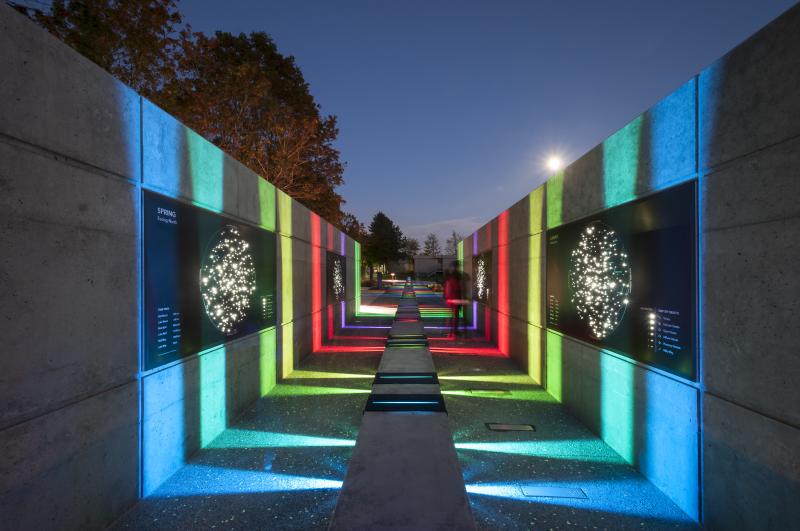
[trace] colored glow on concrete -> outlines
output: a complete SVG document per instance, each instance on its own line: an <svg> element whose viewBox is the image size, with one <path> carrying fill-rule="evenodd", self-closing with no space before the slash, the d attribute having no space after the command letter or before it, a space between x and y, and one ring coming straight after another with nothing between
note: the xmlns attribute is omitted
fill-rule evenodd
<svg viewBox="0 0 800 531"><path fill-rule="evenodd" d="M337 346L323 345L313 353L325 354L323 353L356 353L377 352L381 352L384 350L384 346Z"/></svg>
<svg viewBox="0 0 800 531"><path fill-rule="evenodd" d="M546 362L547 366L546 383L546 390L559 402L563 401L562 384L562 337L558 334L548 331L546 332Z"/></svg>
<svg viewBox="0 0 800 531"><path fill-rule="evenodd" d="M526 375L517 373L518 374L494 374L488 375L484 374L464 375L453 375L451 376L439 374L438 376L439 380L461 381L485 382L506 384L531 385L532 383L530 378Z"/></svg>
<svg viewBox="0 0 800 531"><path fill-rule="evenodd" d="M509 337L509 276L508 272L509 260L508 219L509 215L508 211L503 211L498 218L497 275L497 344L500 351L505 354L509 353L510 338Z"/></svg>
<svg viewBox="0 0 800 531"><path fill-rule="evenodd" d="M539 187L529 195L529 217L528 260L528 282L527 305L528 316L527 333L528 375L537 383L542 383L542 334L541 330L542 320L542 255L541 251L542 237L542 218L544 207L544 187Z"/></svg>
<svg viewBox="0 0 800 531"><path fill-rule="evenodd" d="M517 389L504 393L493 393L491 389L474 390L466 389L458 390L445 390L440 392L444 395L457 396L495 400L535 401L540 402L551 403L556 402L543 389ZM530 381L527 385L532 385Z"/></svg>
<svg viewBox="0 0 800 531"><path fill-rule="evenodd" d="M286 378L290 380L299 379L356 379L360 378L371 379L375 376L371 374L343 373L337 372L313 371L298 369Z"/></svg>
<svg viewBox="0 0 800 531"><path fill-rule="evenodd" d="M270 396L282 396L286 397L297 396L310 396L327 395L350 394L369 394L371 390L365 389L338 387L316 386L303 384L299 385L279 384L271 391Z"/></svg>
<svg viewBox="0 0 800 531"><path fill-rule="evenodd" d="M192 192L194 200L205 207L218 212L223 210L224 200L223 193L224 173L223 169L224 163L224 153L217 147L197 133L185 127L185 140L188 151L189 165L191 176Z"/></svg>
<svg viewBox="0 0 800 531"><path fill-rule="evenodd" d="M200 380L200 446L205 447L226 429L226 351L223 347L204 353L199 356Z"/></svg>
<svg viewBox="0 0 800 531"><path fill-rule="evenodd" d="M271 328L259 335L259 350L260 396L264 396L272 390L276 384L276 366L277 332L276 328Z"/></svg>
<svg viewBox="0 0 800 531"><path fill-rule="evenodd" d="M511 500L539 505L570 507L576 510L613 514L620 514L642 519L641 525L646 526L645 520L657 519L662 526L673 522L685 526L687 521L676 519L676 515L660 506L640 506L633 503L620 505L617 494L622 490L632 494L636 492L641 480L593 480L591 481L571 481L554 483L546 482L471 483L466 485L467 492L474 495L505 498ZM580 488L586 492L588 498L528 497L523 494L522 487L553 487Z"/></svg>
<svg viewBox="0 0 800 531"><path fill-rule="evenodd" d="M508 358L508 355L493 347L467 347L460 346L456 347L430 347L431 353L465 355L471 355Z"/></svg>
<svg viewBox="0 0 800 531"><path fill-rule="evenodd" d="M353 269L354 281L355 305L354 312L356 316L360 315L361 309L361 247L359 242L355 241L354 244L354 265Z"/></svg>
<svg viewBox="0 0 800 531"><path fill-rule="evenodd" d="M524 441L484 442L456 442L455 446L457 450L463 450L511 454L532 457L539 457L549 459L568 460L604 463L622 463L621 459L596 439L574 439L572 440L546 440Z"/></svg>
<svg viewBox="0 0 800 531"><path fill-rule="evenodd" d="M547 228L552 228L562 224L562 210L563 194L564 172L562 171L555 174L550 178L545 185L546 197Z"/></svg>
<svg viewBox="0 0 800 531"><path fill-rule="evenodd" d="M639 156L643 117L639 116L603 142L603 176L605 207L611 207L635 199L638 173Z"/></svg>
<svg viewBox="0 0 800 531"><path fill-rule="evenodd" d="M311 278L310 278L312 297L311 311L312 315L312 347L314 352L322 346L322 304L321 283L323 282L321 268L321 230L320 217L312 212L309 212L311 232Z"/></svg>
<svg viewBox="0 0 800 531"><path fill-rule="evenodd" d="M298 434L271 432L232 428L227 430L208 447L216 449L237 448L280 448L303 447L350 447L355 446L355 440L302 435Z"/></svg>
<svg viewBox="0 0 800 531"><path fill-rule="evenodd" d="M193 481L183 481L176 484L174 488L160 490L157 496L166 497L177 497L223 495L276 492L287 492L305 490L341 489L342 481L336 480L273 473L264 471L253 471L230 468L214 467L192 464L182 473L187 476L197 475L197 479Z"/></svg>
<svg viewBox="0 0 800 531"><path fill-rule="evenodd" d="M292 233L292 198L278 189L277 193L279 220L281 261L280 278L281 291L282 355L282 362L281 373L284 378L292 372L294 365L293 310L293 242L291 237Z"/></svg>
<svg viewBox="0 0 800 531"><path fill-rule="evenodd" d="M393 307L382 306L372 305L360 305L361 311L358 316L380 316L382 317L389 316L393 317L396 313L397 308L393 306Z"/></svg>
<svg viewBox="0 0 800 531"><path fill-rule="evenodd" d="M633 464L635 459L634 434L634 367L632 363L620 359L608 353L601 353L600 358L600 386L601 438L628 462Z"/></svg>
<svg viewBox="0 0 800 531"><path fill-rule="evenodd" d="M334 305L327 305L327 320L326 318L327 325L327 337L328 341L333 340L335 332L334 331Z"/></svg>
<svg viewBox="0 0 800 531"><path fill-rule="evenodd" d="M274 232L276 231L276 188L270 183L261 177L258 181L259 209L261 226L267 230Z"/></svg>

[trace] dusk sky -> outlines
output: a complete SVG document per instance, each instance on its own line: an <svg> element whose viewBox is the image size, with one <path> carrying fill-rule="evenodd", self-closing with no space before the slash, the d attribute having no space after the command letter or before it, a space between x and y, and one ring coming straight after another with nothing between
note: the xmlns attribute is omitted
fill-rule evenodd
<svg viewBox="0 0 800 531"><path fill-rule="evenodd" d="M338 189L348 203L343 207L367 225L379 209L398 223L405 234L422 240L431 230L443 237L452 229L467 235L546 180L545 158L552 152L560 152L567 162L574 160L795 3L795 0L584 0L456 1L234 0L226 2L183 0L178 5L195 31L268 32L282 53L294 56L324 114L337 114L340 126L339 148L346 163L345 185Z"/></svg>

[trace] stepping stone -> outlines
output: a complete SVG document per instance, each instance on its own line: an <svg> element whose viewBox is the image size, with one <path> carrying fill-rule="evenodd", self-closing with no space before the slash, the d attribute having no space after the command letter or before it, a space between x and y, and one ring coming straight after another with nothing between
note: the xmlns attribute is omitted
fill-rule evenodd
<svg viewBox="0 0 800 531"><path fill-rule="evenodd" d="M379 367L378 372L396 373L409 372L435 372L435 368L433 362L430 352L428 348L399 348L387 347L382 355Z"/></svg>
<svg viewBox="0 0 800 531"><path fill-rule="evenodd" d="M375 412L365 412L356 443L329 530L394 530L398 529L429 530L447 529L468 530L476 529L451 435L447 415L443 413Z"/></svg>

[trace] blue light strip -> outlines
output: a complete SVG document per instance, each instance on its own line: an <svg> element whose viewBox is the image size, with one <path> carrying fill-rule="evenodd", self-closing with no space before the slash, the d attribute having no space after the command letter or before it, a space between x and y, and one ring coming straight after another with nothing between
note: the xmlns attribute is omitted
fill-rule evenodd
<svg viewBox="0 0 800 531"><path fill-rule="evenodd" d="M440 403L437 401L374 401L373 404L399 405L437 405Z"/></svg>
<svg viewBox="0 0 800 531"><path fill-rule="evenodd" d="M401 378L410 378L417 379L426 378L430 379L434 376L428 375L398 375L396 376L378 376L378 378L383 379L390 378L394 379Z"/></svg>

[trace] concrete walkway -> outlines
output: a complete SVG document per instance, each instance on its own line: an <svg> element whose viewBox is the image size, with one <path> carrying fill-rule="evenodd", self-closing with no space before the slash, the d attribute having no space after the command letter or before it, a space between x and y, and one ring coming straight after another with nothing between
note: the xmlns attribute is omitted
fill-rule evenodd
<svg viewBox="0 0 800 531"><path fill-rule="evenodd" d="M419 380L435 379L435 371L412 288L409 284L404 291L396 319L390 331L370 398L367 404L356 445L330 527L332 531L365 530L401 530L475 529L446 414L441 408L442 404L438 383L415 383ZM386 385L382 381L397 382Z"/></svg>

